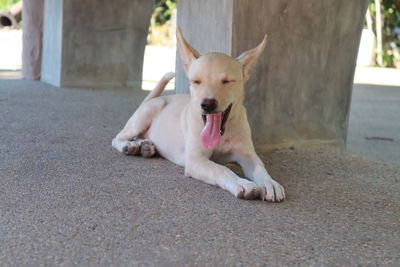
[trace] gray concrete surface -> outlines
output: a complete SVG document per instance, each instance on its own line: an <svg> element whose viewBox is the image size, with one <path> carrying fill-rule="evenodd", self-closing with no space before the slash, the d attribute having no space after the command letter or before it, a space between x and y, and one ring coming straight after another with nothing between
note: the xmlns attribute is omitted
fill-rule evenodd
<svg viewBox="0 0 400 267"><path fill-rule="evenodd" d="M347 139L347 149L349 152L389 163L400 167L400 121L399 117L400 113L400 86L387 86L377 85L355 84L353 88L353 95L351 105L348 136Z"/></svg>
<svg viewBox="0 0 400 267"><path fill-rule="evenodd" d="M110 146L111 139L119 130L137 105L137 95L121 90L105 90L61 89L38 82L19 80L0 80L0 261L2 266L180 266L184 265L223 266L399 266L400 228L400 169L333 150L291 150L263 153L262 157L269 167L270 173L285 186L288 200L280 204L239 200L218 188L184 177L182 168L160 158L147 159L123 156Z"/></svg>
<svg viewBox="0 0 400 267"><path fill-rule="evenodd" d="M59 86L66 87L70 86L88 88L129 86L135 88L140 88L142 79L143 57L154 0L143 1L139 0L120 0L116 1L80 0L56 0L45 2L43 65L43 81Z"/></svg>
<svg viewBox="0 0 400 267"><path fill-rule="evenodd" d="M237 56L260 43L265 34L269 35L267 47L261 56L253 74L246 87L247 94L245 103L248 109L249 122L254 129L253 138L257 146L268 148L272 146L289 147L293 145L311 145L322 142L344 147L347 130L351 92L358 47L368 1L364 0L349 1L345 0L310 0L306 4L301 1L231 0L218 1L206 0L194 0L190 1L180 0L178 4L178 22L189 42L201 53L213 51L220 51ZM188 84L181 66L177 66L177 92L187 91Z"/></svg>

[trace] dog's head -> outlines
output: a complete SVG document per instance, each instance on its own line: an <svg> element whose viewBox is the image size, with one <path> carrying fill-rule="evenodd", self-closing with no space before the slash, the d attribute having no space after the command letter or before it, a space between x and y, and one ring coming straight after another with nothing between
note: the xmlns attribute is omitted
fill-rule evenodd
<svg viewBox="0 0 400 267"><path fill-rule="evenodd" d="M197 103L205 124L201 137L203 145L208 148L213 148L218 145L224 132L224 125L227 120L232 107L237 104L242 104L244 97L244 84L248 79L253 68L258 58L265 48L266 42L266 35L258 46L241 54L237 59L222 53L209 53L202 56L185 40L179 27L177 28L177 37L178 47L182 60L184 69L190 82L191 101L197 105Z"/></svg>

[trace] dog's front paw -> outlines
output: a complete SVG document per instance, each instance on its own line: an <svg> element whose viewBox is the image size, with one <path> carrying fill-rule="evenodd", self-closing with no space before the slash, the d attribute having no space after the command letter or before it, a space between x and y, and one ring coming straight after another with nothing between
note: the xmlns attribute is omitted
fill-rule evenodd
<svg viewBox="0 0 400 267"><path fill-rule="evenodd" d="M264 200L272 202L280 202L284 200L285 199L285 195L284 188L277 182L271 178L270 178L256 183L261 187L261 192L260 196L261 200Z"/></svg>
<svg viewBox="0 0 400 267"><path fill-rule="evenodd" d="M235 194L237 198L242 199L249 200L260 199L261 189L254 183L244 179L240 179L238 185L237 189Z"/></svg>

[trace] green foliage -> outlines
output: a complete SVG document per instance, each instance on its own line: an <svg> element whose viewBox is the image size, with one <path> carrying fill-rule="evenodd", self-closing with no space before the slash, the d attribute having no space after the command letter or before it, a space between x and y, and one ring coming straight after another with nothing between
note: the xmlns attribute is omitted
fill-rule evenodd
<svg viewBox="0 0 400 267"><path fill-rule="evenodd" d="M176 8L176 0L156 0L155 8L154 13L154 19L157 26L159 26L163 25L171 19L172 10Z"/></svg>
<svg viewBox="0 0 400 267"><path fill-rule="evenodd" d="M156 0L155 3L154 11L152 15L150 25L148 38L148 44L155 45L159 45L168 46L173 45L172 36L172 32L170 27L171 25L171 21L173 12L176 8L176 0Z"/></svg>
<svg viewBox="0 0 400 267"><path fill-rule="evenodd" d="M381 4L383 25L382 33L383 37L383 60L384 66L389 67L395 67L400 68L400 8L400 0L380 0ZM369 9L370 7L371 16L373 20L373 29L375 32L375 20L376 8L374 0L370 0Z"/></svg>
<svg viewBox="0 0 400 267"><path fill-rule="evenodd" d="M8 10L11 6L20 1L21 0L0 0L0 11L3 11Z"/></svg>

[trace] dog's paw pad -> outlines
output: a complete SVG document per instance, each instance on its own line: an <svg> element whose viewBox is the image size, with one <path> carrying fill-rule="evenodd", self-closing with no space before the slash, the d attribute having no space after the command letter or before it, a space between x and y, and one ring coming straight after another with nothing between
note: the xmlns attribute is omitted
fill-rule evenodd
<svg viewBox="0 0 400 267"><path fill-rule="evenodd" d="M252 200L260 198L261 191L260 189L255 183L243 180L241 183L239 193L236 194L237 198L242 199L248 200Z"/></svg>
<svg viewBox="0 0 400 267"><path fill-rule="evenodd" d="M235 196L240 199L244 199L244 195L245 193L244 189L241 189L237 195Z"/></svg>
<svg viewBox="0 0 400 267"><path fill-rule="evenodd" d="M140 146L135 143L131 142L129 143L123 147L123 153L127 155L138 155L140 151Z"/></svg>
<svg viewBox="0 0 400 267"><path fill-rule="evenodd" d="M140 152L143 157L148 158L153 156L156 152L155 146L154 145L151 141L147 140L146 140L142 142L140 146Z"/></svg>
<svg viewBox="0 0 400 267"><path fill-rule="evenodd" d="M244 199L247 200L251 200L258 199L260 196L260 189L258 188L254 188L249 191L246 191L244 194Z"/></svg>

